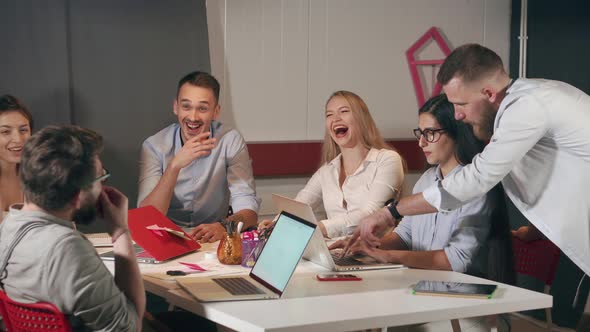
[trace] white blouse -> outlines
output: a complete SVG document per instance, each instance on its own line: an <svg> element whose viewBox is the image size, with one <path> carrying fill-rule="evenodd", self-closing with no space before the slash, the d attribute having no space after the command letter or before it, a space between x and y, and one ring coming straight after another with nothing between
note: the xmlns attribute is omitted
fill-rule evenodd
<svg viewBox="0 0 590 332"><path fill-rule="evenodd" d="M341 165L341 154L331 161L322 166L312 177L305 186L298 194L295 199L315 207L322 202L328 218L322 221L326 228L328 237L332 238L346 235L352 233L362 218L383 207L385 202L390 199L398 196L403 184L404 175L402 159L397 152L387 149L378 150L373 148L368 153L365 159L354 173L346 178L342 186L339 185L339 177Z"/></svg>

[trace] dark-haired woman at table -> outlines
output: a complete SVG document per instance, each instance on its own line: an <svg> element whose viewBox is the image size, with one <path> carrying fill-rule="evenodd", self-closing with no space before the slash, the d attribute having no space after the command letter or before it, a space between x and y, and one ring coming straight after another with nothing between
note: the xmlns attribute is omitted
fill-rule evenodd
<svg viewBox="0 0 590 332"><path fill-rule="evenodd" d="M30 137L33 123L33 119L31 114L23 103L16 98L10 95L0 96L0 206L2 213L2 220L11 205L23 202L23 193L21 189L18 171L22 149L27 139Z"/></svg>

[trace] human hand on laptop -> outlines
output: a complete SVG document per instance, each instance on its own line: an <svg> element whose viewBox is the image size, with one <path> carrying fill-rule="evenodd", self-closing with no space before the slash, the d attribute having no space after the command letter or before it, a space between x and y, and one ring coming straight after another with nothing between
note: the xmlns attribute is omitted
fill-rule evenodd
<svg viewBox="0 0 590 332"><path fill-rule="evenodd" d="M260 232L266 229L271 228L274 226L274 221L270 220L264 220L260 222L257 227L258 231Z"/></svg>
<svg viewBox="0 0 590 332"><path fill-rule="evenodd" d="M348 245L351 239L351 237L347 237L338 240L329 245L328 248L330 250L337 250L341 253L343 253L343 251L338 249L345 249ZM360 250L361 246L362 240L360 240L355 242L355 243L351 245L347 253L347 254L351 255L355 255L358 250Z"/></svg>
<svg viewBox="0 0 590 332"><path fill-rule="evenodd" d="M368 256L374 259L380 263L385 263L389 262L387 251L372 247L369 244L362 240L358 240L353 244L350 247L347 252L341 251L342 257L345 255L356 256ZM329 250L336 250L346 248L351 238L344 238L336 241L329 246Z"/></svg>
<svg viewBox="0 0 590 332"><path fill-rule="evenodd" d="M340 239L334 242L328 246L328 249L331 250L338 249L342 249L346 247L350 239L350 237L345 237L347 238Z"/></svg>
<svg viewBox="0 0 590 332"><path fill-rule="evenodd" d="M189 140L185 142L180 151L175 155L170 164L170 166L177 169L181 169L189 165L192 161L208 155L210 154L212 149L215 147L216 138L207 138L210 136L210 132L206 132L199 134Z"/></svg>
<svg viewBox="0 0 590 332"><path fill-rule="evenodd" d="M189 234L194 240L201 242L206 242L210 243L215 242L222 239L226 235L226 231L224 226L218 222L208 224L202 224L195 227Z"/></svg>
<svg viewBox="0 0 590 332"><path fill-rule="evenodd" d="M389 258L388 253L395 252L392 250L384 250L374 247L370 245L366 242L361 240L356 242L348 251L353 255L369 256L375 260L379 263L388 263L392 261Z"/></svg>
<svg viewBox="0 0 590 332"><path fill-rule="evenodd" d="M378 247L381 242L380 237L391 227L390 223L391 215L385 207L376 211L363 219L358 226L344 250L344 256L356 242L362 240L367 245L374 248Z"/></svg>

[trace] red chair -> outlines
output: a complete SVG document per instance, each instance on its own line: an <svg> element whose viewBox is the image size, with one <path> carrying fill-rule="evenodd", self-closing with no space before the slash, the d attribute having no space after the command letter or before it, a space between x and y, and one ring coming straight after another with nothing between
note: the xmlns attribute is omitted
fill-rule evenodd
<svg viewBox="0 0 590 332"><path fill-rule="evenodd" d="M537 240L529 242L525 242L513 236L513 248L515 272L533 277L545 283L544 293L549 294L552 283L558 266L560 255L560 249L549 240ZM546 329L551 332L552 324L551 308L545 308L546 318ZM531 321L528 317L519 314L515 314L519 317Z"/></svg>
<svg viewBox="0 0 590 332"><path fill-rule="evenodd" d="M39 332L43 331L70 332L71 328L69 323L65 316L53 304L47 303L41 303L25 304L19 303L11 299L2 291L0 291L0 312L3 318L6 330L9 332Z"/></svg>

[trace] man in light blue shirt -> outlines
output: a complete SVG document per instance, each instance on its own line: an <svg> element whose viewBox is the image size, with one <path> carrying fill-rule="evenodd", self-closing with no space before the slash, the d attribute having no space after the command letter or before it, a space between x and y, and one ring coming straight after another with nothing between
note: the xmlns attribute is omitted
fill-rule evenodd
<svg viewBox="0 0 590 332"><path fill-rule="evenodd" d="M259 202L256 195L251 162L244 139L239 132L216 121L221 109L218 102L220 86L217 80L210 74L196 71L188 74L179 81L176 98L173 107L179 122L170 125L144 141L141 151L138 206L152 205L169 217L180 226L189 227L197 226L190 233L195 239L204 242L213 242L223 238L226 229L218 222L227 215L229 206L236 212L231 218L244 223L244 229L256 225Z"/></svg>

